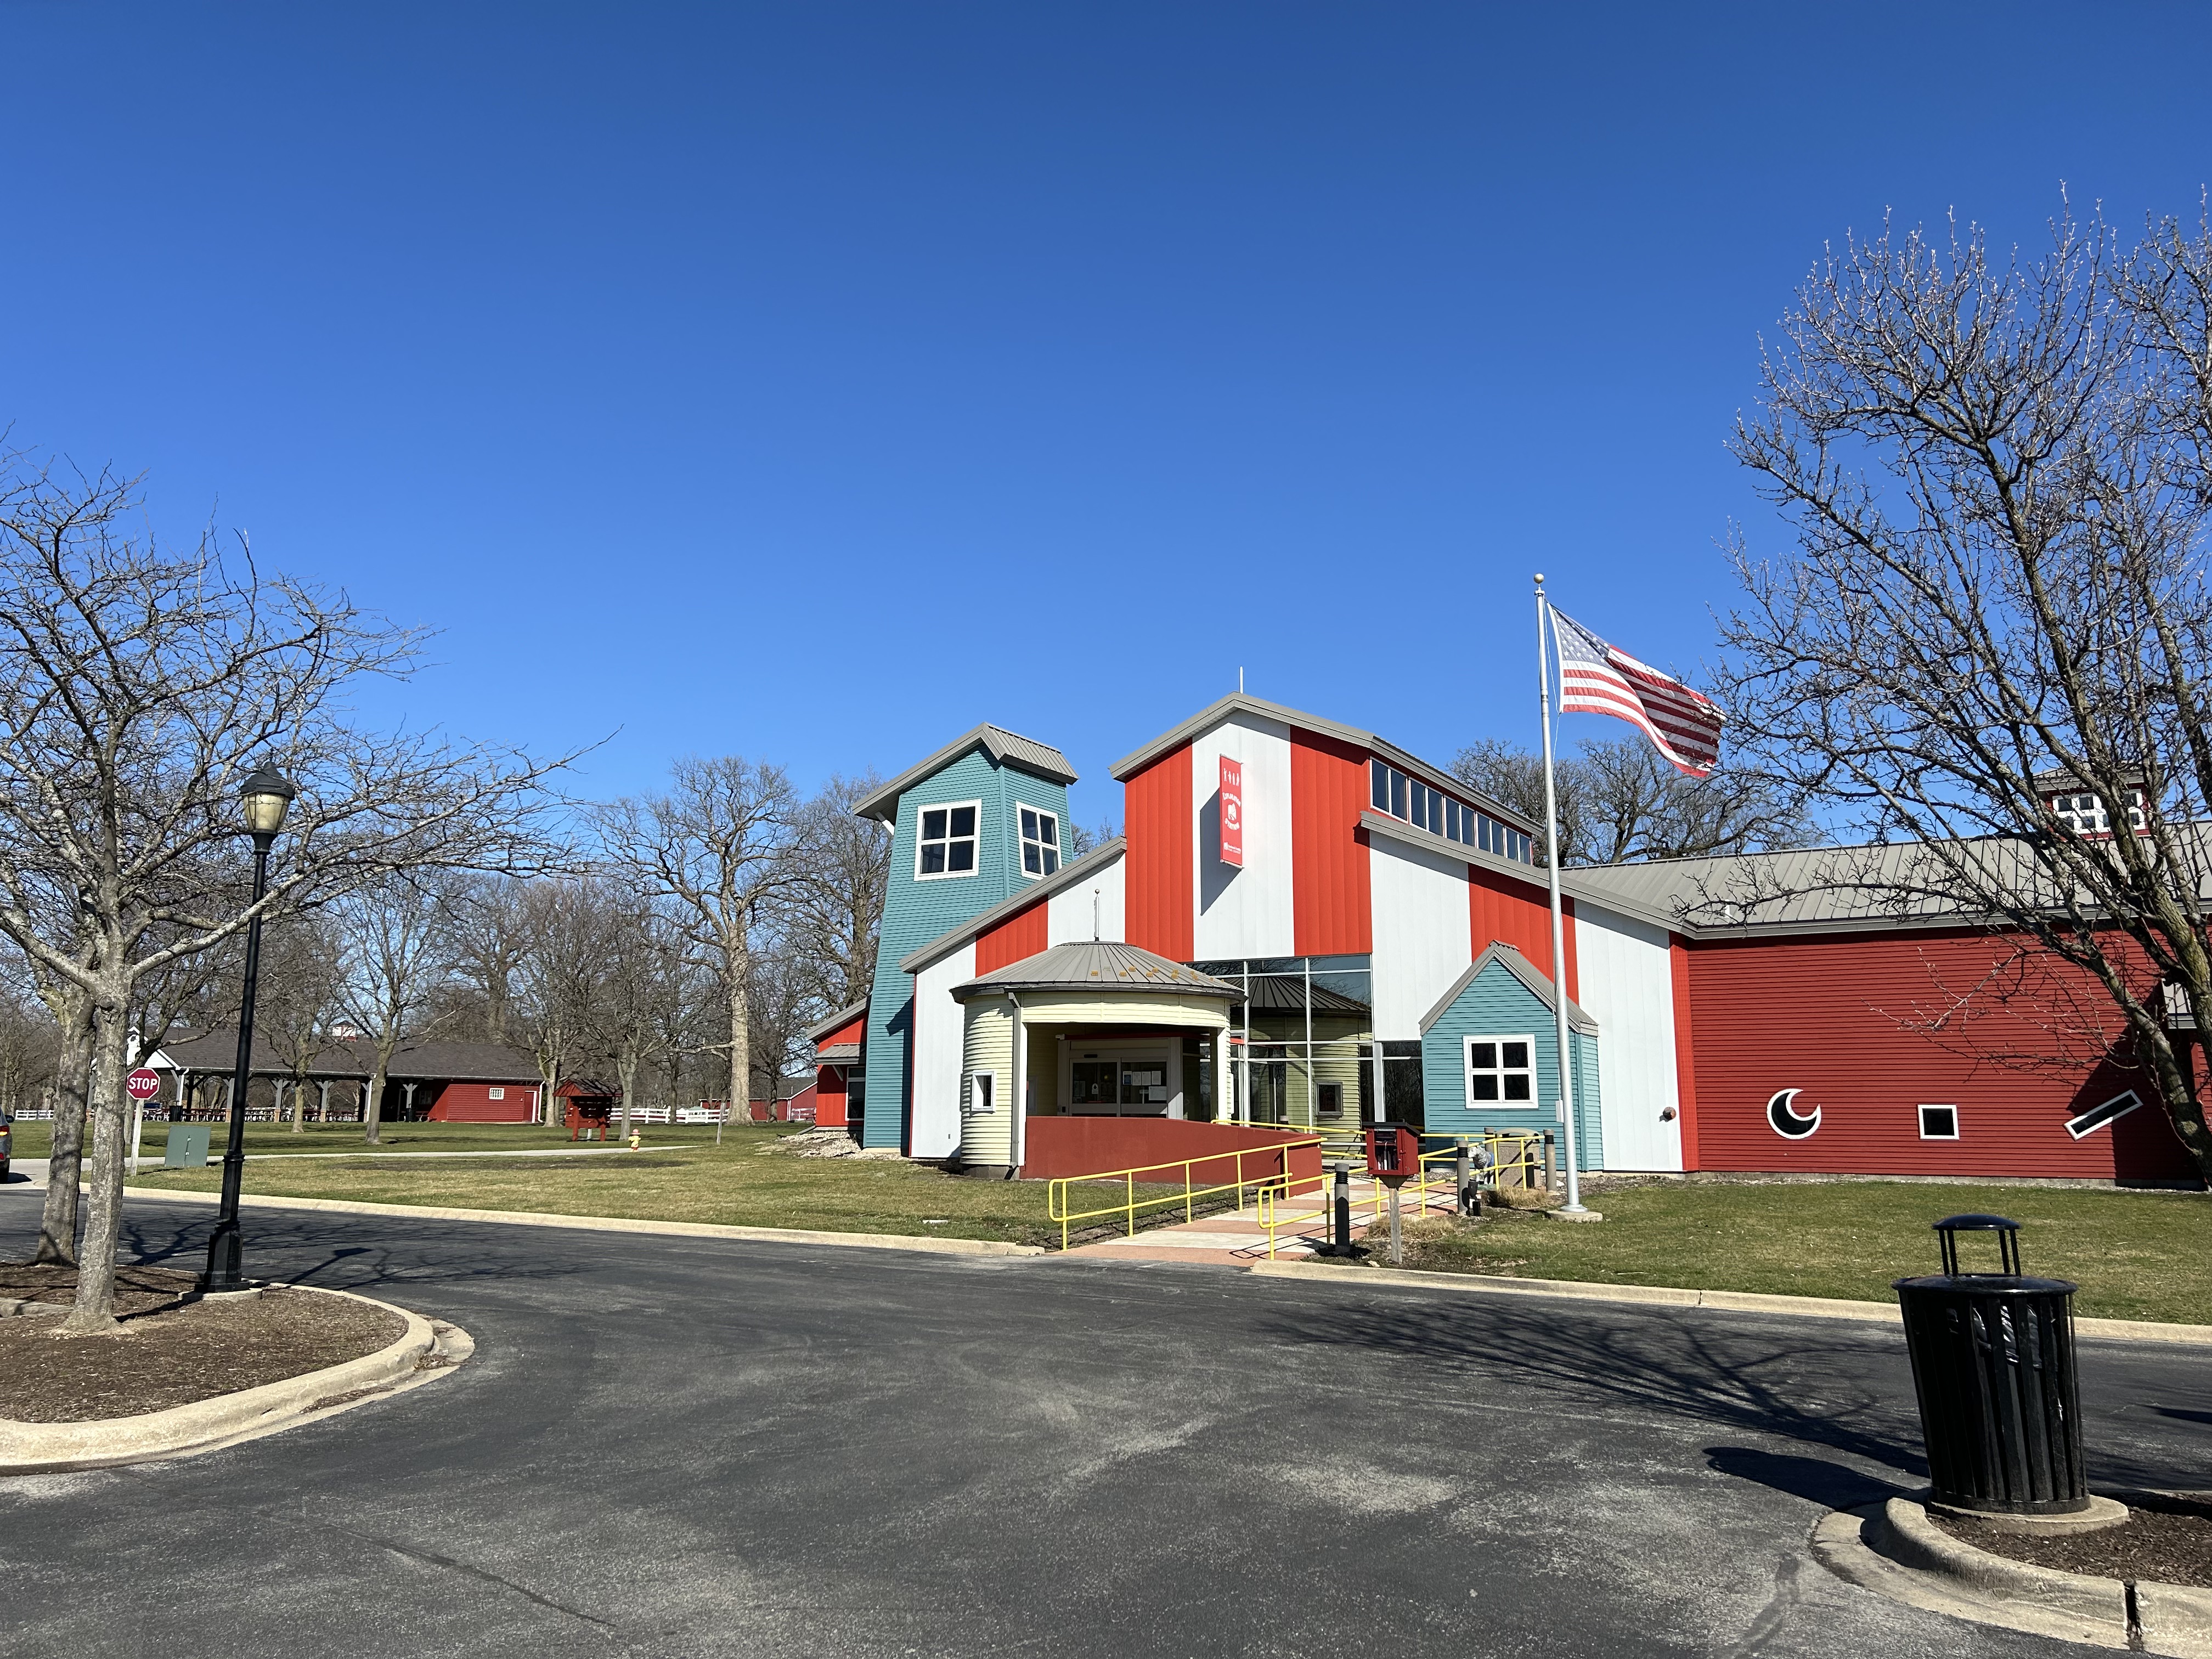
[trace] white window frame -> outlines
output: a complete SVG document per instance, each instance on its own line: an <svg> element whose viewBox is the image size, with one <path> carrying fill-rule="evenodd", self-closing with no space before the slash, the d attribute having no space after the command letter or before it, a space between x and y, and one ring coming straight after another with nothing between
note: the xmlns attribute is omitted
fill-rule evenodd
<svg viewBox="0 0 2212 1659"><path fill-rule="evenodd" d="M1462 1038L1463 1086L1468 1109L1472 1112L1534 1109L1539 1106L1538 1053L1532 1034L1471 1034ZM1479 1068L1474 1061L1473 1048L1478 1043L1499 1045L1499 1060L1503 1062L1503 1045L1516 1042L1527 1045L1529 1064L1524 1068L1499 1065ZM1504 1088L1504 1078L1525 1071L1530 1083L1528 1098L1517 1100L1506 1097ZM1498 1078L1500 1093L1497 1099L1478 1100L1473 1085L1478 1073Z"/></svg>
<svg viewBox="0 0 2212 1659"><path fill-rule="evenodd" d="M1920 1139L1923 1140L1956 1141L1961 1139L1961 1125L1959 1109L1954 1103L1921 1103L1917 1108ZM1950 1113L1951 1132L1947 1134L1931 1133L1929 1129L1927 1114L1932 1111L1942 1111Z"/></svg>
<svg viewBox="0 0 2212 1659"><path fill-rule="evenodd" d="M980 873L981 853L981 801L975 800L932 803L917 810L914 878L917 881L967 878ZM976 852L969 869L925 872L922 867L924 849L930 845L940 845L947 848L946 863L950 864L950 848L957 840L973 840ZM975 832L970 837L956 837L951 835L951 814L964 808L973 811ZM947 813L947 835L933 842L924 837L923 830L927 813L941 811Z"/></svg>
<svg viewBox="0 0 2212 1659"><path fill-rule="evenodd" d="M505 1097L505 1089L503 1085L488 1085L487 1098L492 1100L503 1100Z"/></svg>
<svg viewBox="0 0 2212 1659"><path fill-rule="evenodd" d="M1022 854L1017 868L1024 878L1041 880L1056 873L1060 866L1062 854L1058 834L1060 815L1054 811L1018 801L1015 805L1016 842ZM1049 848L1054 868L1030 872L1027 866L1027 851L1033 845L1040 849L1040 864L1043 863L1042 851ZM1022 829L1022 817L1024 813L1032 814L1039 822L1040 834L1033 838ZM1047 823L1051 826L1048 838L1042 832Z"/></svg>
<svg viewBox="0 0 2212 1659"><path fill-rule="evenodd" d="M991 1115L997 1114L1000 1094L1000 1073L994 1068L975 1070L968 1073L963 1103L963 1115L973 1116ZM978 1104L979 1094L988 1097L988 1104ZM979 1091L978 1085L988 1079L988 1087Z"/></svg>
<svg viewBox="0 0 2212 1659"><path fill-rule="evenodd" d="M2065 1127L2070 1138L2078 1140L2091 1133L2108 1128L2120 1118L2141 1108L2145 1103L2136 1090L2129 1090L2069 1120Z"/></svg>

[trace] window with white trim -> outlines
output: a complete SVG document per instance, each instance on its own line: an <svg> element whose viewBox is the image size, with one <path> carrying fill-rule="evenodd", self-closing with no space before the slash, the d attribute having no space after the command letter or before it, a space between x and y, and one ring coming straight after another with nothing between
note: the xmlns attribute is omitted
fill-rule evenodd
<svg viewBox="0 0 2212 1659"><path fill-rule="evenodd" d="M920 832L917 839L915 879L935 879L973 875L977 869L977 827L980 816L980 800L924 807L920 813Z"/></svg>
<svg viewBox="0 0 2212 1659"><path fill-rule="evenodd" d="M2051 797L2051 808L2063 826L2077 835L2100 836L2111 834L2111 822L2101 799L2094 793L2078 792ZM2146 828L2143 791L2130 790L2127 817L2130 829L2139 832Z"/></svg>
<svg viewBox="0 0 2212 1659"><path fill-rule="evenodd" d="M1059 867L1059 848L1056 815L1025 806L1018 807L1019 832L1023 872L1026 876L1038 878L1054 874Z"/></svg>
<svg viewBox="0 0 2212 1659"><path fill-rule="evenodd" d="M1954 1104L1923 1104L1918 1107L1920 1139L1954 1140L1960 1139L1958 1109Z"/></svg>
<svg viewBox="0 0 2212 1659"><path fill-rule="evenodd" d="M969 1079L969 1096L968 1109L969 1115L984 1115L995 1114L998 1087L998 1074L994 1072L983 1071L971 1073Z"/></svg>
<svg viewBox="0 0 2212 1659"><path fill-rule="evenodd" d="M1411 823L1434 835L1519 862L1533 862L1533 843L1530 836L1501 823L1377 759L1370 758L1370 802L1375 810Z"/></svg>
<svg viewBox="0 0 2212 1659"><path fill-rule="evenodd" d="M1525 1036L1470 1036L1464 1040L1468 1107L1478 1110L1486 1106L1522 1106L1535 1104L1533 1037Z"/></svg>

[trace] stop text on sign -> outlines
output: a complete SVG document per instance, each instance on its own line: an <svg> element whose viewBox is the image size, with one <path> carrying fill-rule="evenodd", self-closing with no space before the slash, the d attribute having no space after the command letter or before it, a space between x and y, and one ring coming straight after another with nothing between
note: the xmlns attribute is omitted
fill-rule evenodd
<svg viewBox="0 0 2212 1659"><path fill-rule="evenodd" d="M150 1069L142 1067L131 1071L126 1080L126 1090L132 1099L143 1101L154 1098L159 1092L161 1085L159 1073Z"/></svg>

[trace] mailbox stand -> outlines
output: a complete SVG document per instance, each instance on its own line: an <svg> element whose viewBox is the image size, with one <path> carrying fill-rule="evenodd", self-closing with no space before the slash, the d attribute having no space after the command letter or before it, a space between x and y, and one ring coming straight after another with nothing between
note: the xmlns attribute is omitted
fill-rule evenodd
<svg viewBox="0 0 2212 1659"><path fill-rule="evenodd" d="M1368 1170L1372 1177L1389 1188L1392 1264L1403 1265L1400 1189L1419 1170L1419 1134L1411 1127L1401 1124L1378 1123L1367 1130Z"/></svg>

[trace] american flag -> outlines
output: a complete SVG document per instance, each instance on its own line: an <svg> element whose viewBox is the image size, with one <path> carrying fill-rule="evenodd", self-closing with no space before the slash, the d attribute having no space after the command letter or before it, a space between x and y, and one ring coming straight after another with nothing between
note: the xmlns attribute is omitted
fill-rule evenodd
<svg viewBox="0 0 2212 1659"><path fill-rule="evenodd" d="M1558 644L1561 678L1561 713L1584 712L1616 716L1639 726L1668 761L1690 777L1709 777L1717 763L1723 713L1709 698L1611 646L1553 609L1552 612Z"/></svg>

